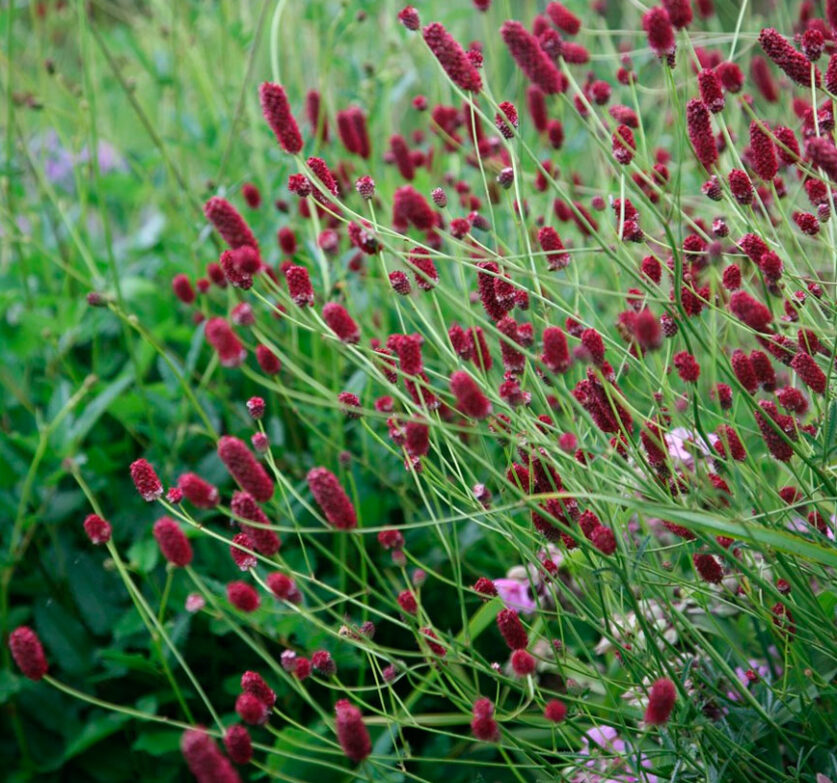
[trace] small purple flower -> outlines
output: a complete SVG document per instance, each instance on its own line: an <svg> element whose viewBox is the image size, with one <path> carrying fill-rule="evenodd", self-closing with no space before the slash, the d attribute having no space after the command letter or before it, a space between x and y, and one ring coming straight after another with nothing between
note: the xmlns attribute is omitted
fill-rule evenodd
<svg viewBox="0 0 837 783"><path fill-rule="evenodd" d="M500 578L493 581L499 596L507 608L513 609L526 614L531 614L538 608L530 593L530 585L528 581L508 578Z"/></svg>

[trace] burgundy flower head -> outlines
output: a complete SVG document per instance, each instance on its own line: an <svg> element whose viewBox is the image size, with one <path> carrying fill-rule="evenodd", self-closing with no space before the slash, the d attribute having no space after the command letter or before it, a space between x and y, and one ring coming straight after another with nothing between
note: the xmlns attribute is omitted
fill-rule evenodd
<svg viewBox="0 0 837 783"><path fill-rule="evenodd" d="M221 752L211 737L201 728L186 730L181 738L180 746L182 754L187 763L190 771L198 783L240 783L240 778L230 762Z"/></svg>
<svg viewBox="0 0 837 783"><path fill-rule="evenodd" d="M644 718L646 723L650 725L662 725L668 722L676 700L676 688L673 682L666 678L661 678L652 685Z"/></svg>
<svg viewBox="0 0 837 783"><path fill-rule="evenodd" d="M47 673L48 665L41 643L36 633L30 628L26 626L20 626L10 634L8 642L12 657L24 676L34 681L38 681Z"/></svg>
<svg viewBox="0 0 837 783"><path fill-rule="evenodd" d="M311 469L307 475L307 482L310 490L327 521L334 527L341 530L351 530L357 526L357 518L355 508L334 474L323 466Z"/></svg>
<svg viewBox="0 0 837 783"><path fill-rule="evenodd" d="M422 32L425 41L449 77L457 86L466 91L479 92L482 88L482 81L479 73L459 43L450 35L441 23L433 23L426 26Z"/></svg>
<svg viewBox="0 0 837 783"><path fill-rule="evenodd" d="M360 763L372 753L372 745L368 730L363 721L361 712L346 699L340 699L335 706L335 727L338 740L347 758L356 763Z"/></svg>
<svg viewBox="0 0 837 783"><path fill-rule="evenodd" d="M518 21L510 20L503 24L500 31L502 37L514 60L530 81L546 94L554 94L562 92L566 89L566 80L550 58L544 52L537 38L533 35Z"/></svg>
<svg viewBox="0 0 837 783"><path fill-rule="evenodd" d="M83 524L84 530L91 543L98 545L105 544L110 540L112 531L111 524L97 514L90 514L85 519Z"/></svg>
<svg viewBox="0 0 837 783"><path fill-rule="evenodd" d="M184 567L190 564L193 556L191 545L178 524L172 519L168 517L163 517L156 521L153 527L153 534L162 554L168 562L177 567Z"/></svg>
<svg viewBox="0 0 837 783"><path fill-rule="evenodd" d="M256 501L265 502L273 496L274 484L262 466L255 458L245 443L236 437L224 436L218 441L218 455L230 473L244 490L250 493Z"/></svg>
<svg viewBox="0 0 837 783"><path fill-rule="evenodd" d="M230 248L235 249L244 246L249 246L258 251L259 246L251 230L242 216L226 199L219 197L212 197L204 204L204 213L206 217L219 233Z"/></svg>
<svg viewBox="0 0 837 783"><path fill-rule="evenodd" d="M141 497L147 502L151 502L161 497L163 493L163 487L154 469L148 461L142 458L132 463L130 467L130 471L131 477L136 488Z"/></svg>
<svg viewBox="0 0 837 783"><path fill-rule="evenodd" d="M303 144L302 138L297 124L291 112L286 93L282 85L266 82L259 87L259 94L263 115L276 136L277 140L284 150L290 154L296 154L301 151Z"/></svg>

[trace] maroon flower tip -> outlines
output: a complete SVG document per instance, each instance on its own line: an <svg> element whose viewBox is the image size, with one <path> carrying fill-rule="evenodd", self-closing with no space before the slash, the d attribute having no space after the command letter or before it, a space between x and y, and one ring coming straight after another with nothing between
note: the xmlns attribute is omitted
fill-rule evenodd
<svg viewBox="0 0 837 783"><path fill-rule="evenodd" d="M276 694L267 684L263 678L257 672L251 671L245 671L242 676L240 684L243 691L252 694L260 701L266 705L268 709L272 709L276 700Z"/></svg>
<svg viewBox="0 0 837 783"><path fill-rule="evenodd" d="M215 228L230 248L235 249L248 245L258 252L259 245L252 232L245 220L230 202L223 198L215 196L209 199L204 206L204 213L207 219Z"/></svg>
<svg viewBox="0 0 837 783"><path fill-rule="evenodd" d="M111 524L101 517L95 514L90 514L85 519L83 523L84 530L91 543L98 545L105 544L110 540L112 531Z"/></svg>
<svg viewBox="0 0 837 783"><path fill-rule="evenodd" d="M224 436L219 440L217 452L220 458L230 473L244 490L252 495L256 501L265 502L273 496L274 484L262 466L256 459L242 440L231 436Z"/></svg>
<svg viewBox="0 0 837 783"><path fill-rule="evenodd" d="M270 529L270 522L252 495L248 492L237 491L233 495L230 506L232 513L241 520L257 523L251 526L245 522L239 522L241 529L252 541L254 548L263 555L270 556L274 555L281 547L281 541L274 531Z"/></svg>
<svg viewBox="0 0 837 783"><path fill-rule="evenodd" d="M353 504L340 485L336 476L330 471L324 467L312 468L307 475L307 482L310 490L328 522L334 527L341 530L347 530L354 529L357 525L357 517Z"/></svg>
<svg viewBox="0 0 837 783"><path fill-rule="evenodd" d="M323 307L322 316L324 321L331 330L342 342L350 344L355 344L359 342L360 336L360 331L358 325L341 304L334 302L329 302Z"/></svg>
<svg viewBox="0 0 837 783"><path fill-rule="evenodd" d="M240 724L235 724L226 730L224 738L224 745L230 759L235 763L241 765L245 765L249 763L252 758L252 744L249 732L246 727Z"/></svg>
<svg viewBox="0 0 837 783"><path fill-rule="evenodd" d="M252 693L245 691L237 697L235 705L235 710L243 722L252 725L262 725L267 722L270 714L270 708L260 699Z"/></svg>
<svg viewBox="0 0 837 783"><path fill-rule="evenodd" d="M256 566L257 562L255 555L250 553L256 551L256 546L254 541L245 533L238 533L233 537L230 549L231 557L240 570L245 571Z"/></svg>
<svg viewBox="0 0 837 783"><path fill-rule="evenodd" d="M246 357L246 350L227 321L221 317L212 317L205 323L204 331L207 341L216 351L222 366L232 368L240 366Z"/></svg>
<svg viewBox="0 0 837 783"><path fill-rule="evenodd" d="M676 696L676 689L674 683L666 678L660 678L652 685L644 718L646 723L650 725L662 725L667 723L674 707Z"/></svg>
<svg viewBox="0 0 837 783"><path fill-rule="evenodd" d="M370 735L363 721L360 710L354 706L346 699L340 699L335 706L335 714L336 718L335 727L338 740L347 758L356 763L361 762L371 754L372 750Z"/></svg>
<svg viewBox="0 0 837 783"><path fill-rule="evenodd" d="M531 33L518 21L508 20L501 27L501 35L510 53L517 64L530 81L546 94L554 94L565 91L567 85L566 79L543 49L538 39Z"/></svg>
<svg viewBox="0 0 837 783"><path fill-rule="evenodd" d="M263 417L265 410L265 402L263 398L259 397L252 397L246 401L246 407L251 417L255 420L259 420Z"/></svg>
<svg viewBox="0 0 837 783"><path fill-rule="evenodd" d="M397 17L407 30L415 31L419 29L420 25L420 19L417 10L412 6L406 6L398 13Z"/></svg>
<svg viewBox="0 0 837 783"><path fill-rule="evenodd" d="M463 371L456 371L451 375L450 382L451 391L456 398L457 408L465 415L477 419L483 419L490 415L492 408L491 402L483 393L477 384L469 374Z"/></svg>
<svg viewBox="0 0 837 783"><path fill-rule="evenodd" d="M510 609L503 609L498 614L496 619L498 628L500 632L510 649L514 650L527 648L528 644L528 636L520 620L517 611Z"/></svg>
<svg viewBox="0 0 837 783"><path fill-rule="evenodd" d="M284 150L292 155L301 152L303 141L296 122L291 112L289 103L284 89L281 85L265 82L259 87L259 94L263 115L276 136L277 140Z"/></svg>
<svg viewBox="0 0 837 783"><path fill-rule="evenodd" d="M563 702L553 699L546 704L544 712L544 716L550 721L555 723L559 723L563 721L567 714L567 707Z"/></svg>
<svg viewBox="0 0 837 783"><path fill-rule="evenodd" d="M191 545L178 524L172 519L168 517L162 517L153 525L153 535L163 555L168 562L177 567L184 567L190 564L193 556Z"/></svg>
<svg viewBox="0 0 837 783"><path fill-rule="evenodd" d="M431 23L422 30L425 41L453 83L465 91L479 92L482 88L482 81L479 73L459 43L450 35L441 23Z"/></svg>
<svg viewBox="0 0 837 783"><path fill-rule="evenodd" d="M473 587L475 591L487 597L492 597L498 595L497 589L492 580L485 577L480 577L476 582Z"/></svg>
<svg viewBox="0 0 837 783"><path fill-rule="evenodd" d="M672 21L666 9L662 7L654 7L644 14L642 18L642 25L647 35L649 46L658 57L672 62L676 50L676 46Z"/></svg>
<svg viewBox="0 0 837 783"><path fill-rule="evenodd" d="M230 604L241 611L249 613L254 611L260 606L260 599L258 594L252 586L242 581L232 581L227 586L227 597Z"/></svg>
<svg viewBox="0 0 837 783"><path fill-rule="evenodd" d="M179 300L186 304L190 304L195 301L196 295L189 279L185 274L177 274L172 280L172 288L175 295Z"/></svg>
<svg viewBox="0 0 837 783"><path fill-rule="evenodd" d="M702 579L707 582L713 584L720 584L723 578L723 568L716 558L710 554L704 553L693 555L693 561L695 568Z"/></svg>
<svg viewBox="0 0 837 783"><path fill-rule="evenodd" d="M203 479L195 473L185 473L178 480L178 487L189 502L198 508L205 509L211 509L218 505L220 497L217 488Z"/></svg>
<svg viewBox="0 0 837 783"><path fill-rule="evenodd" d="M182 754L191 772L199 783L240 783L240 778L228 759L221 752L211 737L201 728L186 730L181 738L180 746Z"/></svg>
<svg viewBox="0 0 837 783"><path fill-rule="evenodd" d="M311 658L311 664L314 670L327 677L333 676L337 670L336 664L328 651L324 650L319 650L314 652Z"/></svg>
<svg viewBox="0 0 837 783"><path fill-rule="evenodd" d="M12 657L24 676L34 681L38 681L48 672L48 664L40 640L34 631L26 626L20 626L10 634L8 642Z"/></svg>
<svg viewBox="0 0 837 783"><path fill-rule="evenodd" d="M493 717L494 711L494 707L490 700L484 697L476 700L473 706L473 719L471 723L472 734L479 740L487 742L498 742L500 739L500 733L499 726Z"/></svg>
<svg viewBox="0 0 837 783"><path fill-rule="evenodd" d="M524 649L515 649L511 656L511 665L512 669L517 676L522 677L530 675L534 673L536 668L536 662L534 658L529 652Z"/></svg>
<svg viewBox="0 0 837 783"><path fill-rule="evenodd" d="M160 498L163 493L163 487L154 469L148 461L142 458L132 463L130 467L130 471L131 477L136 488L141 497L147 502L151 502Z"/></svg>

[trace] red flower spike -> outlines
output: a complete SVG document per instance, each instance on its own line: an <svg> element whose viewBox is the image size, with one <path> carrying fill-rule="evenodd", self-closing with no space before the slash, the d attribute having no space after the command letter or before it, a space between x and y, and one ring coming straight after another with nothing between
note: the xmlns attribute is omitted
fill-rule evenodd
<svg viewBox="0 0 837 783"><path fill-rule="evenodd" d="M404 590L397 597L397 601L402 611L410 615L416 615L418 610L418 606L415 595L410 590Z"/></svg>
<svg viewBox="0 0 837 783"><path fill-rule="evenodd" d="M837 150L832 141L825 137L816 137L808 140L806 144L806 154L810 159L813 165L820 168L832 181L837 181Z"/></svg>
<svg viewBox="0 0 837 783"><path fill-rule="evenodd" d="M172 289L176 297L185 304L190 304L195 301L196 295L188 278L185 274L177 274L172 280Z"/></svg>
<svg viewBox="0 0 837 783"><path fill-rule="evenodd" d="M500 31L503 39L513 58L530 81L542 90L546 94L554 94L562 92L566 89L566 80L542 49L536 37L530 33L520 22L509 20L503 24Z"/></svg>
<svg viewBox="0 0 837 783"><path fill-rule="evenodd" d="M191 563L193 555L191 545L178 524L172 519L168 517L163 517L156 521L153 527L153 535L165 559L174 566L185 567Z"/></svg>
<svg viewBox="0 0 837 783"><path fill-rule="evenodd" d="M270 349L263 345L257 346L256 355L257 361L262 371L268 375L275 375L281 370L281 362Z"/></svg>
<svg viewBox="0 0 837 783"><path fill-rule="evenodd" d="M723 570L720 564L713 555L705 554L697 554L693 555L693 561L695 568L703 581L713 584L720 584L723 578Z"/></svg>
<svg viewBox="0 0 837 783"><path fill-rule="evenodd" d="M288 601L292 603L300 603L302 599L301 594L294 580L286 574L279 572L273 572L267 576L266 583L270 591L279 599Z"/></svg>
<svg viewBox="0 0 837 783"><path fill-rule="evenodd" d="M470 418L483 419L490 415L492 408L491 402L483 393L475 381L465 371L456 371L451 375L450 382L451 391L456 398L456 405L458 410Z"/></svg>
<svg viewBox="0 0 837 783"><path fill-rule="evenodd" d="M257 672L251 671L245 671L241 678L240 685L242 690L253 695L266 706L269 710L272 709L276 701L276 694L267 684L263 678Z"/></svg>
<svg viewBox="0 0 837 783"><path fill-rule="evenodd" d="M753 169L766 183L773 180L778 172L778 163L773 142L761 123L754 119L750 124L749 130Z"/></svg>
<svg viewBox="0 0 837 783"><path fill-rule="evenodd" d="M730 310L736 317L752 329L758 332L766 332L772 320L772 316L768 308L744 291L736 291L730 298L729 304Z"/></svg>
<svg viewBox="0 0 837 783"><path fill-rule="evenodd" d="M811 88L811 67L804 55L799 52L781 35L774 28L764 28L759 35L759 43L767 56L793 81L802 86ZM814 68L814 83L815 87L820 87L820 75L819 70Z"/></svg>
<svg viewBox="0 0 837 783"><path fill-rule="evenodd" d="M160 498L163 493L163 487L154 469L147 460L142 458L132 463L130 467L130 472L132 480L140 496L147 502L151 502Z"/></svg>
<svg viewBox="0 0 837 783"><path fill-rule="evenodd" d="M733 196L740 205L748 205L753 202L755 193L752 183L748 175L743 170L737 169L733 169L729 172L728 179L729 185Z"/></svg>
<svg viewBox="0 0 837 783"><path fill-rule="evenodd" d="M242 216L227 200L220 197L212 197L205 204L203 210L207 219L215 228L230 248L235 249L248 245L258 251L259 246L251 230Z"/></svg>
<svg viewBox="0 0 837 783"><path fill-rule="evenodd" d="M554 723L560 723L566 718L567 712L567 706L562 702L554 699L547 702L544 712L544 716L550 721Z"/></svg>
<svg viewBox="0 0 837 783"><path fill-rule="evenodd" d="M393 196L393 227L399 231L405 231L410 224L420 231L428 231L435 227L436 221L436 215L425 199L410 184L397 188Z"/></svg>
<svg viewBox="0 0 837 783"><path fill-rule="evenodd" d="M800 351L794 357L791 362L791 367L805 384L809 388L814 392L818 394L824 394L827 386L827 377L819 367L811 355L804 351Z"/></svg>
<svg viewBox="0 0 837 783"><path fill-rule="evenodd" d="M219 441L217 450L220 458L230 473L244 490L252 495L256 501L265 502L272 497L275 485L262 466L255 458L242 440L229 436L224 436Z"/></svg>
<svg viewBox="0 0 837 783"><path fill-rule="evenodd" d="M437 285L439 277L438 272L428 250L417 247L409 251L407 258L407 263L413 271L417 286L423 290L427 291L431 290Z"/></svg>
<svg viewBox="0 0 837 783"><path fill-rule="evenodd" d="M180 748L183 756L186 761L190 771L198 783L240 783L240 778L230 762L221 752L211 737L201 728L186 730L181 737Z"/></svg>
<svg viewBox="0 0 837 783"><path fill-rule="evenodd" d="M770 454L779 461L786 462L792 458L794 451L791 445L776 431L776 426L790 441L795 441L798 437L795 427L795 423L792 417L779 413L774 402L766 400L760 400L758 405L762 412L755 414L757 424ZM765 418L765 414L772 420L773 424Z"/></svg>
<svg viewBox="0 0 837 783"><path fill-rule="evenodd" d="M734 94L740 92L743 86L744 81L744 77L739 66L733 62L723 62L715 66L715 71L719 78L724 89L728 92Z"/></svg>
<svg viewBox="0 0 837 783"><path fill-rule="evenodd" d="M270 710L267 705L252 693L245 691L237 697L235 705L235 711L243 722L252 725L262 725L267 722L270 714Z"/></svg>
<svg viewBox="0 0 837 783"><path fill-rule="evenodd" d="M500 742L500 733L499 726L493 718L494 708L492 703L486 698L481 698L476 700L473 706L473 718L471 722L471 729L475 738L481 741L488 742Z"/></svg>
<svg viewBox="0 0 837 783"><path fill-rule="evenodd" d="M345 755L353 762L359 763L369 756L373 750L369 733L363 721L361 712L346 699L342 699L337 702L335 706L336 721L335 726L338 740Z"/></svg>
<svg viewBox="0 0 837 783"><path fill-rule="evenodd" d="M97 514L90 514L84 519L83 526L85 533L90 541L95 545L99 545L107 543L111 539L112 529L110 523Z"/></svg>
<svg viewBox="0 0 837 783"><path fill-rule="evenodd" d="M676 46L672 21L664 7L654 7L644 14L642 18L642 25L647 35L649 47L661 59L665 59L673 65Z"/></svg>
<svg viewBox="0 0 837 783"><path fill-rule="evenodd" d="M711 126L709 111L704 103L698 99L692 99L687 102L686 115L688 135L698 161L708 170L712 168L717 161L718 152Z"/></svg>
<svg viewBox="0 0 837 783"><path fill-rule="evenodd" d="M314 652L311 658L311 664L314 670L327 677L335 676L337 669L336 665L329 652L324 650L319 650Z"/></svg>
<svg viewBox="0 0 837 783"><path fill-rule="evenodd" d="M565 334L559 327L548 327L544 330L543 337L543 345L544 351L541 357L542 361L549 371L556 373L565 373L571 364L571 359Z"/></svg>
<svg viewBox="0 0 837 783"><path fill-rule="evenodd" d="M529 641L528 636L520 620L517 611L510 609L503 609L498 614L496 619L498 628L506 643L511 650L525 649L528 645Z"/></svg>
<svg viewBox="0 0 837 783"><path fill-rule="evenodd" d="M239 765L245 765L249 763L252 758L252 745L249 733L244 725L236 724L227 729L224 736L224 745L228 755L233 762Z"/></svg>
<svg viewBox="0 0 837 783"><path fill-rule="evenodd" d="M492 581L485 577L480 577L474 585L473 588L475 591L488 598L498 595L497 589Z"/></svg>
<svg viewBox="0 0 837 783"><path fill-rule="evenodd" d="M195 473L187 473L180 476L178 480L178 487L189 502L198 508L205 509L211 509L218 505L219 499L219 493L216 487L207 482Z"/></svg>
<svg viewBox="0 0 837 783"><path fill-rule="evenodd" d="M686 382L693 383L697 381L700 374L700 366L693 356L686 351L682 351L673 356L673 362L681 379Z"/></svg>
<svg viewBox="0 0 837 783"><path fill-rule="evenodd" d="M324 307L322 313L323 319L331 330L343 342L349 344L355 344L359 342L360 336L360 331L358 326L354 320L343 306L335 302L329 302Z"/></svg>
<svg viewBox="0 0 837 783"><path fill-rule="evenodd" d="M548 118L544 92L536 85L530 84L527 88L527 105L533 126L539 133L543 133L547 130Z"/></svg>
<svg viewBox="0 0 837 783"><path fill-rule="evenodd" d="M26 626L20 626L10 634L8 642L12 657L24 676L34 681L39 681L48 672L48 664L40 641L36 633L30 628Z"/></svg>
<svg viewBox="0 0 837 783"><path fill-rule="evenodd" d="M234 562L240 570L245 571L256 566L257 560L255 556L249 553L257 550L255 543L247 533L238 533L233 537L230 552ZM245 549L250 551L244 551Z"/></svg>
<svg viewBox="0 0 837 783"><path fill-rule="evenodd" d="M517 676L522 677L530 675L534 673L536 668L536 662L534 658L529 652L524 649L518 649L513 651L510 660L512 669Z"/></svg>
<svg viewBox="0 0 837 783"><path fill-rule="evenodd" d="M258 594L252 586L242 581L234 581L227 584L227 600L236 608L241 611L248 613L255 611L260 606L260 599Z"/></svg>
<svg viewBox="0 0 837 783"><path fill-rule="evenodd" d="M668 722L674 707L676 699L676 687L672 681L665 678L660 678L652 685L649 696L649 702L645 712L644 719L647 725L663 725Z"/></svg>
<svg viewBox="0 0 837 783"><path fill-rule="evenodd" d="M259 87L259 96L263 114L282 148L290 154L295 155L301 151L303 143L296 121L292 115L285 90L281 85L265 82Z"/></svg>
<svg viewBox="0 0 837 783"><path fill-rule="evenodd" d="M230 368L239 367L246 357L246 351L231 327L224 318L214 317L207 321L204 328L204 333L208 342L216 351L222 366Z"/></svg>
<svg viewBox="0 0 837 783"><path fill-rule="evenodd" d="M615 536L612 530L606 526L600 525L593 530L590 538L591 542L596 549L603 554L608 556L614 553L617 547Z"/></svg>
<svg viewBox="0 0 837 783"><path fill-rule="evenodd" d="M323 466L311 469L306 477L309 488L329 524L340 530L347 530L354 529L357 525L357 516L353 505L341 486L336 476Z"/></svg>
<svg viewBox="0 0 837 783"><path fill-rule="evenodd" d="M416 9L412 6L406 6L397 15L398 20L410 31L415 31L419 29L420 23L419 15Z"/></svg>
<svg viewBox="0 0 837 783"><path fill-rule="evenodd" d="M550 2L546 8L546 12L555 26L568 35L573 36L579 32L581 25L581 21L575 15L559 2Z"/></svg>
<svg viewBox="0 0 837 783"><path fill-rule="evenodd" d="M465 91L478 92L482 89L482 81L479 73L470 60L461 46L447 31L441 23L432 23L424 28L422 32L425 41L452 82Z"/></svg>
<svg viewBox="0 0 837 783"><path fill-rule="evenodd" d="M316 157L309 157L306 162L319 180L327 192L334 196L338 196L338 187L334 176L323 159Z"/></svg>
<svg viewBox="0 0 837 783"><path fill-rule="evenodd" d="M718 113L722 111L725 105L725 100L723 92L721 80L716 70L704 69L699 72L697 77L701 100L711 113Z"/></svg>
<svg viewBox="0 0 837 783"><path fill-rule="evenodd" d="M612 150L615 160L621 165L628 165L633 159L636 147L632 131L628 126L623 124L618 126L612 135Z"/></svg>

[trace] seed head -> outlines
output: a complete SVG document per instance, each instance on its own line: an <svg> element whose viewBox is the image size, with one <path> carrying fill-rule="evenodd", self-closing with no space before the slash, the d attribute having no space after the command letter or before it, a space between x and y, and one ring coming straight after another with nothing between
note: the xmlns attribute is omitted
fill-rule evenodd
<svg viewBox="0 0 837 783"><path fill-rule="evenodd" d="M242 216L226 199L219 197L212 197L204 205L204 213L207 219L215 228L230 248L235 249L245 246L250 246L258 252L259 246L251 230Z"/></svg>
<svg viewBox="0 0 837 783"><path fill-rule="evenodd" d="M233 762L240 765L245 765L249 763L252 758L252 745L249 733L245 726L239 724L235 724L226 730L224 738L224 744L228 755Z"/></svg>
<svg viewBox="0 0 837 783"><path fill-rule="evenodd" d="M48 665L41 643L36 633L30 628L26 626L20 626L10 634L8 642L12 657L24 676L34 681L38 681L47 673Z"/></svg>
<svg viewBox="0 0 837 783"><path fill-rule="evenodd" d="M208 343L214 348L218 355L222 366L232 368L240 366L246 357L247 352L227 321L221 317L212 317L205 323L204 333Z"/></svg>
<svg viewBox="0 0 837 783"><path fill-rule="evenodd" d="M645 712L644 721L650 725L662 725L668 722L676 700L676 687L672 681L662 677L652 685L649 695L649 702Z"/></svg>
<svg viewBox="0 0 837 783"><path fill-rule="evenodd" d="M502 609L497 616L497 624L501 634L511 650L525 649L528 645L529 639L516 611L512 609Z"/></svg>
<svg viewBox="0 0 837 783"><path fill-rule="evenodd" d="M482 81L479 73L460 45L447 31L441 23L432 23L424 28L422 32L425 41L453 83L465 91L478 92L482 89Z"/></svg>
<svg viewBox="0 0 837 783"><path fill-rule="evenodd" d="M131 477L136 488L141 497L147 502L151 502L160 498L163 493L163 487L154 469L146 459L142 458L132 463L130 467L130 471Z"/></svg>
<svg viewBox="0 0 837 783"><path fill-rule="evenodd" d="M259 87L259 94L263 115L274 133L281 147L290 154L295 155L301 151L303 143L296 121L291 112L289 103L284 88L278 84L266 82Z"/></svg>
<svg viewBox="0 0 837 783"><path fill-rule="evenodd" d="M372 751L372 745L368 730L363 721L361 712L346 699L340 699L335 706L335 727L338 740L345 755L353 762L359 763L369 756Z"/></svg>
<svg viewBox="0 0 837 783"><path fill-rule="evenodd" d="M329 524L340 530L351 530L357 526L357 517L353 504L340 485L336 476L323 466L311 469L307 475L307 483L312 494Z"/></svg>
<svg viewBox="0 0 837 783"><path fill-rule="evenodd" d="M110 540L112 531L111 524L97 514L90 514L85 519L83 523L84 530L91 543L98 545L105 544Z"/></svg>
<svg viewBox="0 0 837 783"><path fill-rule="evenodd" d="M240 778L228 759L222 753L210 736L201 728L186 730L181 737L180 746L182 754L187 763L190 771L198 783L240 783Z"/></svg>
<svg viewBox="0 0 837 783"><path fill-rule="evenodd" d="M565 78L542 48L537 38L533 35L518 21L510 20L503 24L500 31L502 37L514 60L530 81L544 93L548 95L559 93L565 91L567 84Z"/></svg>

